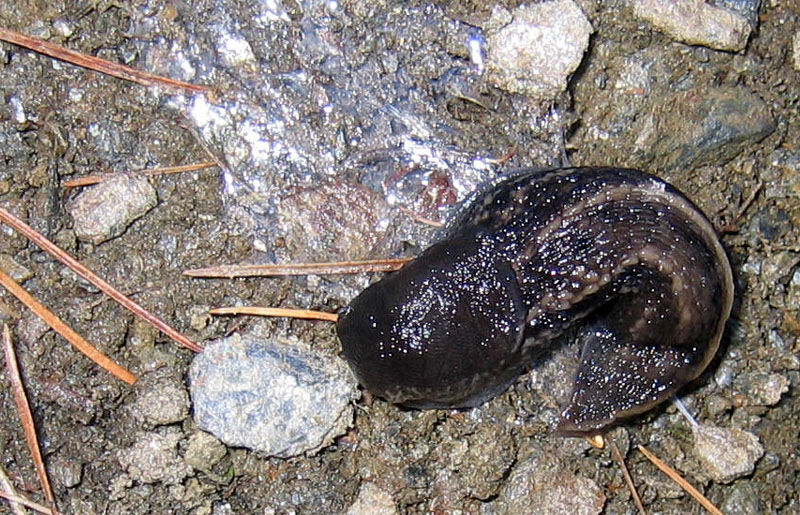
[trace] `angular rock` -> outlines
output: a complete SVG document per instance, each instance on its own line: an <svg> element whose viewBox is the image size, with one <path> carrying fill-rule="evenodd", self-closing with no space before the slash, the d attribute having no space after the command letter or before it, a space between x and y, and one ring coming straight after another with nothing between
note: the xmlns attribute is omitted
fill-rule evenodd
<svg viewBox="0 0 800 515"><path fill-rule="evenodd" d="M136 385L137 391L137 398L132 407L134 416L154 426L163 425L179 422L188 417L189 400L185 386L177 378L169 377L145 377Z"/></svg>
<svg viewBox="0 0 800 515"><path fill-rule="evenodd" d="M661 162L663 166L669 169L689 168L709 163L720 164L732 159L745 147L761 140L774 130L775 122L766 103L757 96L741 88L716 88L711 90L677 92L656 103L652 117L656 129L650 132L651 136L637 145L648 156Z"/></svg>
<svg viewBox="0 0 800 515"><path fill-rule="evenodd" d="M355 379L343 360L315 353L295 340L274 341L235 335L212 343L195 357L190 368L190 391L197 425L231 446L245 447L283 458L319 450L345 431L352 420L353 410L351 403L358 395Z"/></svg>
<svg viewBox="0 0 800 515"><path fill-rule="evenodd" d="M395 515L399 513L393 500L391 495L381 489L373 483L364 483L361 487L357 498L353 505L347 510L346 515Z"/></svg>
<svg viewBox="0 0 800 515"><path fill-rule="evenodd" d="M196 470L208 471L226 455L227 449L221 442L212 435L202 431L199 431L190 437L186 451L184 455L184 461Z"/></svg>
<svg viewBox="0 0 800 515"><path fill-rule="evenodd" d="M525 513L535 515L543 515L559 513L582 515L595 515L602 512L606 500L604 493L593 480L577 475L556 456L539 450L516 466L496 501L485 511L486 513L507 514Z"/></svg>
<svg viewBox="0 0 800 515"><path fill-rule="evenodd" d="M97 244L121 235L131 223L145 214L157 204L157 193L145 177L128 174L117 174L112 177L84 191L68 204L68 209L74 221L74 230L79 239Z"/></svg>
<svg viewBox="0 0 800 515"><path fill-rule="evenodd" d="M728 483L738 478L752 473L756 463L765 452L757 436L748 432L732 428L723 428L706 425L699 425L694 432L695 442L694 453L710 478L719 483Z"/></svg>
<svg viewBox="0 0 800 515"><path fill-rule="evenodd" d="M774 373L747 373L738 377L736 381L736 385L747 397L749 404L753 405L768 406L772 406L778 403L784 393L788 392L789 388L790 382L787 378L780 374Z"/></svg>
<svg viewBox="0 0 800 515"><path fill-rule="evenodd" d="M553 98L566 89L568 78L578 67L588 46L589 37L593 30L591 25L579 7L571 0L547 2L520 6L512 11L513 21L499 29L488 33L486 62L488 79L497 86L508 91L545 99Z"/></svg>
<svg viewBox="0 0 800 515"><path fill-rule="evenodd" d="M168 484L179 484L192 470L177 454L177 445L182 437L182 433L178 431L169 431L163 434L155 432L139 433L136 441L131 447L117 451L117 459L133 480L143 483L154 483L158 481L162 481Z"/></svg>
<svg viewBox="0 0 800 515"><path fill-rule="evenodd" d="M634 14L649 22L672 38L688 44L706 46L717 50L738 51L745 48L751 31L751 27L748 18L734 11L713 5L702 0L634 0L633 5Z"/></svg>

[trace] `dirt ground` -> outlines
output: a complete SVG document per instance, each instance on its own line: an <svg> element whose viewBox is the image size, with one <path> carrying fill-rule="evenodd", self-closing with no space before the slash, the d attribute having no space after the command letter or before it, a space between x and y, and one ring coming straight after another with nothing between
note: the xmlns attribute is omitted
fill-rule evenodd
<svg viewBox="0 0 800 515"><path fill-rule="evenodd" d="M645 460L635 447L643 443L677 468L713 502L733 513L800 513L800 406L798 402L800 333L800 72L792 67L792 38L800 28L800 5L794 0L764 0L749 46L738 54L679 44L634 17L624 1L578 1L595 29L585 60L561 97L547 103L520 99L475 78L445 73L467 57L452 40L480 25L490 9L480 2L396 5L389 2L341 2L338 17L318 14L323 2L285 2L274 26L284 30L249 34L252 2L0 0L0 25L115 61L169 75L183 73L169 56L180 51L194 59L196 81L212 80L221 97L266 104L268 95L314 96L320 83L339 107L366 76L349 72L379 59L386 65L379 88L396 88L386 97L433 128L428 144L456 161L473 154L510 157L494 170L558 165L564 152L573 165L617 165L648 170L674 183L707 213L721 233L736 273L737 303L717 360L682 397L701 423L752 432L765 450L752 473L728 482L713 481L694 455L692 430L671 404L663 406L613 431L649 513L702 513L700 507ZM279 459L229 447L219 458L184 464L191 437L198 432L187 410L175 421L159 424L141 413L143 396L158 384L184 385L192 353L152 330L19 235L3 227L0 253L28 271L24 287L95 345L143 378L132 388L113 378L43 326L6 292L0 293L0 320L10 325L59 507L66 513L335 513L347 511L366 482L389 494L400 513L503 513L508 509L509 484L519 466L552 456L573 477L590 479L603 492L605 513L637 513L611 452L549 434L559 397L569 385L554 363L521 378L507 392L471 411L403 411L380 400L360 400L352 430L316 455ZM335 213L306 243L303 226L290 223L280 205L298 206L298 216L328 202L347 207L347 189L326 186L301 202L291 196L317 180L348 182L381 194L379 174L397 172L398 157L364 159L367 152L392 150L395 133L382 133L365 102L355 102L329 126L312 117L317 104L296 104L303 123L287 141L325 163L301 180L277 161L259 170L271 174L256 197L264 211L226 187L219 169L151 178L159 203L118 237L96 245L77 239L67 205L79 192L63 188L64 181L86 175L207 161L210 153L242 169L253 156L236 161L237 141L205 133L180 100L144 87L86 71L5 43L0 44L0 202L121 290L202 345L233 331L297 336L322 353L340 352L332 325L305 321L207 318L206 309L236 303L338 310L373 277L203 280L182 277L183 270L217 264L309 259L322 255L333 224L357 224L356 234L384 231L367 245L332 249L324 258L386 257L413 253L436 232L376 197L375 209L385 209L389 230L374 216L350 217ZM735 137L722 149L674 157L691 111L680 110L693 98L710 98L712 90L740 105L752 96L761 100L750 120L767 115L773 124L763 134ZM41 495L6 378L0 381L0 463L17 489L39 500ZM214 45L213 26L238 27L251 38L260 68L238 75L221 71L219 57L199 58ZM143 476L123 456L136 444L154 436L168 442L168 462L140 464L152 474ZM441 214L412 190L393 192L427 219ZM317 38L353 60L338 65L315 56ZM314 78L308 93L278 76L300 68ZM789 386L775 402L759 389L765 377ZM630 78L638 70L648 78L643 83ZM270 80L258 77L268 65Z"/></svg>

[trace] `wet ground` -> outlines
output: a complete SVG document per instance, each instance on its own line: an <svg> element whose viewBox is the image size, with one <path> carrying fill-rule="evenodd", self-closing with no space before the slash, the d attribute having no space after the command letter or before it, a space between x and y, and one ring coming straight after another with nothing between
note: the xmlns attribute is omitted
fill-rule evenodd
<svg viewBox="0 0 800 515"><path fill-rule="evenodd" d="M634 445L646 444L730 513L800 512L799 405L800 267L800 74L792 64L792 39L800 24L800 6L792 0L765 1L747 49L737 54L678 44L633 16L625 2L578 2L595 29L590 46L567 91L555 99L535 100L509 94L480 79L462 42L490 17L487 6L456 3L397 5L384 2L341 2L334 16L319 2L262 5L166 2L45 2L0 0L0 25L139 68L215 86L221 102L243 126L284 135L284 149L257 153L250 139L200 121L190 99L166 95L52 60L7 44L0 45L0 202L114 285L201 344L231 332L296 336L321 353L339 353L332 325L303 321L207 318L207 307L240 303L339 310L371 277L213 280L185 279L182 270L223 263L377 257L412 254L437 232L418 219L437 219L478 180L519 167L559 165L565 153L572 164L630 166L654 172L674 183L703 209L722 233L737 276L737 305L718 358L683 398L702 423L756 434L764 451L751 475L716 481L695 454L693 432L672 405L662 407L613 431L649 512L700 513L701 508L646 461ZM569 386L559 360L544 365L486 404L471 411L403 411L380 400L359 400L352 430L316 455L281 459L201 441L185 404L185 380L192 355L143 324L9 229L3 229L0 254L28 270L24 286L91 341L143 379L129 388L78 354L6 294L0 295L0 318L11 326L59 507L66 513L331 513L347 511L367 483L377 488L372 507L395 505L400 513L515 513L522 509L515 499L543 499L561 488L584 497L586 512L636 513L610 451L550 435L559 400ZM159 203L118 237L96 245L77 239L67 207L77 194L62 183L78 176L206 161L210 154L229 165L229 176L212 170L152 178ZM6 380L0 381L0 462L19 491L41 498ZM255 59L240 61L220 50L219 37L228 30L250 41ZM713 117L710 133L734 134L717 147L691 132ZM490 163L483 176L474 171L475 155ZM149 399L154 391L175 403L165 407ZM160 452L138 452L149 443Z"/></svg>

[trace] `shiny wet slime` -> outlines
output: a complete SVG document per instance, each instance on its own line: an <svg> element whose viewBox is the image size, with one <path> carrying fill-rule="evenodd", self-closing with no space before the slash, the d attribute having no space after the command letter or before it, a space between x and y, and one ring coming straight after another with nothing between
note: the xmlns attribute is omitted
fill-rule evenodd
<svg viewBox="0 0 800 515"><path fill-rule="evenodd" d="M562 412L559 431L566 434L597 433L625 417L640 413L667 399L704 370L716 352L731 309L734 288L728 259L710 222L696 206L672 186L655 177L637 170L610 168L569 168L519 172L476 194L445 237L399 271L388 275L363 291L342 313L337 328L345 357L361 383L374 394L405 406L421 408L473 407L500 393L535 361L569 338L576 338L581 348L571 399Z"/></svg>

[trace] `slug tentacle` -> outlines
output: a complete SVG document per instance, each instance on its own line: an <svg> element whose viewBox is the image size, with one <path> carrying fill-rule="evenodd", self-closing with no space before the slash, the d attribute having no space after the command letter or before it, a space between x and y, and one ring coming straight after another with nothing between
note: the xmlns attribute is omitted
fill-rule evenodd
<svg viewBox="0 0 800 515"><path fill-rule="evenodd" d="M620 418L645 411L699 375L716 352L732 303L733 289L730 265L711 225L703 214L677 190L655 177L633 170L602 168L573 168L519 173L478 194L446 237L404 268L369 287L356 298L340 319L338 329L345 355L362 384L391 401L417 407L471 407L501 392L539 355L562 343L564 333L576 334L582 349L571 400L562 412L561 433L599 432Z"/></svg>

